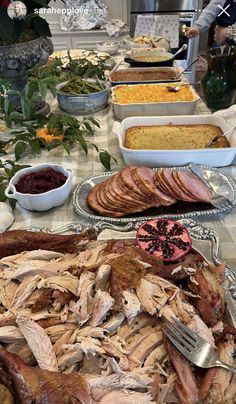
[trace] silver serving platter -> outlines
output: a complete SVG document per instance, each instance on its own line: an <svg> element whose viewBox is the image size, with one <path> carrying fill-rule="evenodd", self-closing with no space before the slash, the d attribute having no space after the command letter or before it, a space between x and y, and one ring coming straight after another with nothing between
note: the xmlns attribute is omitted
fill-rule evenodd
<svg viewBox="0 0 236 404"><path fill-rule="evenodd" d="M94 226L89 226L78 223L69 223L68 225L58 228L53 231L46 227L40 228L42 227L34 226L26 229L28 230L37 232L40 231L46 232L52 234L60 234L70 232L80 233L85 230L92 227L96 231L98 238L102 240L117 239L134 239L136 235L136 231L140 224L140 222L130 222L120 226L102 221L98 221ZM193 249L201 254L206 261L215 265L218 265L222 263L219 252L220 248L220 242L218 234L214 230L206 228L206 227L190 219L182 219L178 221L187 228L192 240ZM225 281L225 294L227 305L226 321L236 327L236 273L226 264Z"/></svg>
<svg viewBox="0 0 236 404"><path fill-rule="evenodd" d="M95 185L105 180L117 172L109 172L92 176L87 178L77 186L73 194L73 204L77 214L88 220L93 222L101 220L112 223L121 224L132 222L144 221L159 217L170 218L177 220L185 218L196 218L229 213L231 211L232 207L236 205L236 182L230 176L219 169L205 166L197 166L200 168L203 175L215 192L224 195L229 200L224 202L217 208L213 207L206 210L197 210L185 213L171 214L157 214L142 216L144 215L136 216L127 216L123 218L113 218L99 215L91 210L86 203L86 199L89 192ZM172 171L177 169L180 170L191 170L187 165L183 167L159 168L153 170L158 170L163 169Z"/></svg>

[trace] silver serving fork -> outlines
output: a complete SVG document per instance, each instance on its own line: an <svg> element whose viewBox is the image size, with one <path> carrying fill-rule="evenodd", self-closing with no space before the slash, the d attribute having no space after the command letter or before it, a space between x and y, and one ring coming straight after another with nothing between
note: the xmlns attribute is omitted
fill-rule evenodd
<svg viewBox="0 0 236 404"><path fill-rule="evenodd" d="M191 330L178 320L172 316L172 321L165 319L164 326L164 332L167 337L172 343L190 362L199 367L204 368L221 367L226 369L236 374L236 367L233 367L221 361L217 353L212 346L201 337L197 334Z"/></svg>
<svg viewBox="0 0 236 404"><path fill-rule="evenodd" d="M226 202L231 205L232 205L232 202L224 195L217 193L213 188L206 180L203 175L200 169L196 164L192 163L190 163L189 166L190 170L202 180L202 181L212 192L211 204L217 208L226 203Z"/></svg>

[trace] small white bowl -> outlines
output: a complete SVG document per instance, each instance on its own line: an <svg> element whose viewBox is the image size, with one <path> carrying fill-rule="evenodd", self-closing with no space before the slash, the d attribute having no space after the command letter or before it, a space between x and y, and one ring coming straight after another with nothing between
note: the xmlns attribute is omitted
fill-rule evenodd
<svg viewBox="0 0 236 404"><path fill-rule="evenodd" d="M25 168L19 171L12 177L6 190L5 191L5 195L9 198L17 200L22 207L28 210L33 211L45 211L57 206L61 205L65 202L69 195L71 191L72 187L72 181L73 171L69 169L66 169L62 166L58 164L40 164L32 167ZM15 186L21 177L28 174L41 171L48 168L51 168L63 174L67 177L66 181L62 186L40 194L26 194L17 192Z"/></svg>
<svg viewBox="0 0 236 404"><path fill-rule="evenodd" d="M112 55L116 53L117 53L120 47L120 42L100 42L96 44L97 50L101 52L110 53L108 54Z"/></svg>

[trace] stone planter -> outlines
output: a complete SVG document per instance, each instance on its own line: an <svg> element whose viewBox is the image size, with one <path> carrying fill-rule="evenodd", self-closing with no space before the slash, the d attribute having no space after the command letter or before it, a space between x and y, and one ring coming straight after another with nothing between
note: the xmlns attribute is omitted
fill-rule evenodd
<svg viewBox="0 0 236 404"><path fill-rule="evenodd" d="M53 46L52 41L48 38L44 37L40 37L36 39L28 42L6 46L0 46L0 77L7 79L11 82L14 89L20 91L22 91L25 85L27 77L27 71L37 64L45 64L47 61L49 56L53 51Z"/></svg>

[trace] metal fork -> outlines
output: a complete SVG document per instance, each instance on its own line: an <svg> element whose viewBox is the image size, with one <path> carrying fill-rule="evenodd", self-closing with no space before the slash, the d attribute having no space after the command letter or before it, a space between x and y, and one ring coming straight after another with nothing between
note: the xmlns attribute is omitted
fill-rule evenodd
<svg viewBox="0 0 236 404"><path fill-rule="evenodd" d="M172 322L166 319L164 323L164 332L167 337L178 350L192 363L199 367L204 368L221 367L226 369L236 374L236 368L229 365L221 361L217 353L212 346L201 337L197 334L191 330L174 317L172 317Z"/></svg>
<svg viewBox="0 0 236 404"><path fill-rule="evenodd" d="M195 164L194 163L190 163L189 166L190 170L202 180L202 181L212 192L211 204L217 208L221 207L221 205L226 203L231 205L232 207L232 203L227 197L227 196L220 194L214 190L214 189L211 185L205 178L202 173L200 168Z"/></svg>

